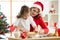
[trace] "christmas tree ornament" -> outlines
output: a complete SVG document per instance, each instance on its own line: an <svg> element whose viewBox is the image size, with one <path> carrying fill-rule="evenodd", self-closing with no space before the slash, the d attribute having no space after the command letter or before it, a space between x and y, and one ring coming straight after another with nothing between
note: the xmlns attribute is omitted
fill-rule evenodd
<svg viewBox="0 0 60 40"><path fill-rule="evenodd" d="M13 23L10 27L10 32L13 32L15 29L13 25Z"/></svg>
<svg viewBox="0 0 60 40"><path fill-rule="evenodd" d="M23 39L27 38L27 33L26 32L22 32L21 35L22 40Z"/></svg>
<svg viewBox="0 0 60 40"><path fill-rule="evenodd" d="M0 18L2 18L1 15Z"/></svg>

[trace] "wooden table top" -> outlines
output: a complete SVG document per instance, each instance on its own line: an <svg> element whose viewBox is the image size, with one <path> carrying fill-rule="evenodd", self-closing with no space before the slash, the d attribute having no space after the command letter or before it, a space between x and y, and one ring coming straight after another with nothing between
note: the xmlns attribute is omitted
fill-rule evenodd
<svg viewBox="0 0 60 40"><path fill-rule="evenodd" d="M60 40L60 37L43 37L39 38L27 38L23 40ZM22 40L24 39L18 38L11 38L11 37L7 39L12 40Z"/></svg>

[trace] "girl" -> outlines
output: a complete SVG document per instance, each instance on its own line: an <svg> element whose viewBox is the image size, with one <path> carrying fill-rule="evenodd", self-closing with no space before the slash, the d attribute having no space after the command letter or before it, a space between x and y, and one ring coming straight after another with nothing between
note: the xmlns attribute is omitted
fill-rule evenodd
<svg viewBox="0 0 60 40"><path fill-rule="evenodd" d="M29 8L30 7L28 7L24 5L24 6L21 7L21 11L20 12L18 16L17 14L17 20L14 25L15 27L16 28L20 30L21 31L29 32L30 30L30 23L36 31L37 28L35 22L34 22L32 17L30 15L29 10L30 12Z"/></svg>
<svg viewBox="0 0 60 40"><path fill-rule="evenodd" d="M31 15L33 18L33 19L35 22L38 28L39 25L41 27L41 31L39 32L45 33L43 34L48 33L48 29L46 25L45 25L41 15L41 14L39 13L43 11L43 4L42 3L37 1L38 2L33 3L35 4L30 8ZM30 31L32 32L34 30L31 24L30 26Z"/></svg>

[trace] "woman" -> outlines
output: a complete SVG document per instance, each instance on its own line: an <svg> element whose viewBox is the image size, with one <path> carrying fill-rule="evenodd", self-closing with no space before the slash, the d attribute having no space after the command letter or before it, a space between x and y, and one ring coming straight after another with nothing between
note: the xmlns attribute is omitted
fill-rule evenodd
<svg viewBox="0 0 60 40"><path fill-rule="evenodd" d="M38 28L39 25L41 27L40 30L41 28L40 33L42 32L43 34L47 34L49 30L48 29L44 22L40 13L42 12L44 7L42 3L37 1L38 2L33 3L35 4L30 8L31 15L33 18ZM34 30L31 24L30 26L30 31L32 32Z"/></svg>

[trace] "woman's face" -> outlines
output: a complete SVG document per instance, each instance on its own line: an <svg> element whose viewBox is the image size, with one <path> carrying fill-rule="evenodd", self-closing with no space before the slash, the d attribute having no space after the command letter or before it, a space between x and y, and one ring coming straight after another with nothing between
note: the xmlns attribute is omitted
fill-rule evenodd
<svg viewBox="0 0 60 40"><path fill-rule="evenodd" d="M39 9L37 8L31 8L30 14L33 18L34 17L39 14Z"/></svg>

